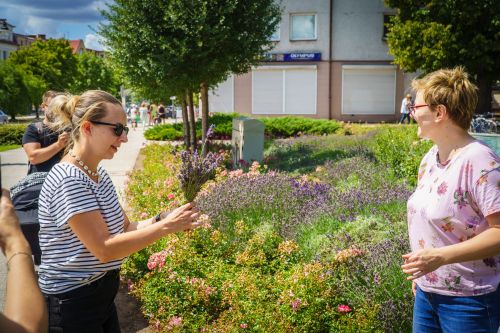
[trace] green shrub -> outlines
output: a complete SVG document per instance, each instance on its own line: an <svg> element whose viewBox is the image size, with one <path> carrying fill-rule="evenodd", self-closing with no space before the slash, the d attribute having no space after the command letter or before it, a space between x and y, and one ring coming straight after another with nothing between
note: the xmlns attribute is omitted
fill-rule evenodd
<svg viewBox="0 0 500 333"><path fill-rule="evenodd" d="M0 125L0 145L22 145L22 138L27 127L27 124L7 124L3 125Z"/></svg>
<svg viewBox="0 0 500 333"><path fill-rule="evenodd" d="M423 157L433 144L427 140L420 140L417 135L416 130L416 125L409 126L387 127L382 129L376 134L373 149L375 156L380 163L389 165L394 172L396 176L407 180L410 185L415 186L417 181L418 168Z"/></svg>
<svg viewBox="0 0 500 333"><path fill-rule="evenodd" d="M305 117L276 117L274 118L257 118L265 124L265 134L269 137L287 137L296 136L300 134L312 134L316 135L331 134L338 132L342 127L339 122L332 120L304 118ZM176 124L168 124L156 126L147 130L144 135L147 140L182 140L183 136L183 126L181 122ZM242 116L236 113L217 113L209 118L209 125L215 124L215 138L228 139L232 136L232 122L234 118ZM201 120L196 121L196 129L197 137L201 139Z"/></svg>

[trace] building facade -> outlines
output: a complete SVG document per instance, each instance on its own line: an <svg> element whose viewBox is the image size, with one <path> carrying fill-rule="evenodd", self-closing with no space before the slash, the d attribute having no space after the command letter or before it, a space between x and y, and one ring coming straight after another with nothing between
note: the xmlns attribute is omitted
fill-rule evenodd
<svg viewBox="0 0 500 333"><path fill-rule="evenodd" d="M310 1L288 0L283 2L284 6L280 24L272 39L275 43L274 48L265 56L267 60L244 75L232 76L211 91L210 101L210 112L236 112L245 114L277 116L284 115L300 115L308 117L349 121L393 121L399 118L399 105L406 91L412 75L406 75L396 66L391 64L393 58L388 53L384 25L395 10L385 7L382 0L314 0Z"/></svg>
<svg viewBox="0 0 500 333"><path fill-rule="evenodd" d="M17 45L14 38L14 34L13 30L14 26L8 23L6 19L0 19L0 60L4 60L8 58L11 52L13 52L18 49Z"/></svg>

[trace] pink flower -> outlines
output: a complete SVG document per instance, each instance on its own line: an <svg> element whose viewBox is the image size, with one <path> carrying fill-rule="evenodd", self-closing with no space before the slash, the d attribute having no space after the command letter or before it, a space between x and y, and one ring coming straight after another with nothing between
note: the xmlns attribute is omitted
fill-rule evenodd
<svg viewBox="0 0 500 333"><path fill-rule="evenodd" d="M156 320L155 325L154 323L154 328L157 330L159 330L161 326L161 324L159 320Z"/></svg>
<svg viewBox="0 0 500 333"><path fill-rule="evenodd" d="M448 187L446 182L442 182L438 187L437 191L438 195L444 195L446 192L447 191L447 187Z"/></svg>
<svg viewBox="0 0 500 333"><path fill-rule="evenodd" d="M145 212L143 212L140 214L140 218L142 219L146 219L148 216L149 215Z"/></svg>
<svg viewBox="0 0 500 333"><path fill-rule="evenodd" d="M167 328L171 330L172 329L176 327L178 327L182 325L182 317L173 316L169 321L167 327Z"/></svg>
<svg viewBox="0 0 500 333"><path fill-rule="evenodd" d="M249 328L247 327L249 326L245 323L241 323L243 324L240 324L240 328L243 329Z"/></svg>
<svg viewBox="0 0 500 333"><path fill-rule="evenodd" d="M337 308L340 313L348 313L352 311L352 309L347 305L339 305L338 308Z"/></svg>
<svg viewBox="0 0 500 333"><path fill-rule="evenodd" d="M175 198L175 194L171 193L167 195L167 197L169 200L173 200Z"/></svg>
<svg viewBox="0 0 500 333"><path fill-rule="evenodd" d="M298 297L297 299L291 302L291 306L294 311L298 311L299 310L302 303L302 302Z"/></svg>
<svg viewBox="0 0 500 333"><path fill-rule="evenodd" d="M168 179L164 181L164 185L165 187L169 187L171 186L173 182L172 179Z"/></svg>

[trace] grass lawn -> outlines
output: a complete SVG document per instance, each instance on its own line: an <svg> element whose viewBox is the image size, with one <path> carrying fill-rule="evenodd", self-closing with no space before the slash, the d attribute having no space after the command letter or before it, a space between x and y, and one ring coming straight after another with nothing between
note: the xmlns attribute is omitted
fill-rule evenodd
<svg viewBox="0 0 500 333"><path fill-rule="evenodd" d="M9 150L14 149L21 147L21 145L0 145L0 152Z"/></svg>

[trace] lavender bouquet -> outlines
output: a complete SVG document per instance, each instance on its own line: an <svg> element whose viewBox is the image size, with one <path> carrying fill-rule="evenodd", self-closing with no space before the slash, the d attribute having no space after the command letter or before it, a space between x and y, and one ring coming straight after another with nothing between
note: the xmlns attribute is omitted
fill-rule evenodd
<svg viewBox="0 0 500 333"><path fill-rule="evenodd" d="M220 155L210 152L205 156L200 155L196 149L194 152L187 150L181 151L181 157L182 163L177 177L180 182L180 187L183 192L186 199L189 202L193 201L204 184L215 176L216 170L221 164L223 159ZM202 151L204 150L206 143L214 133L214 125L211 125L207 132L206 138L202 145Z"/></svg>

